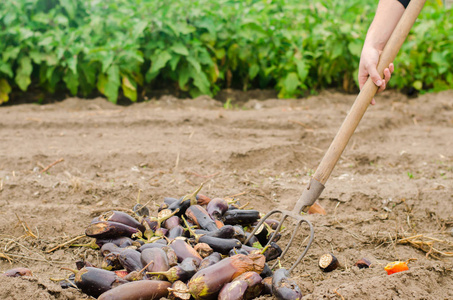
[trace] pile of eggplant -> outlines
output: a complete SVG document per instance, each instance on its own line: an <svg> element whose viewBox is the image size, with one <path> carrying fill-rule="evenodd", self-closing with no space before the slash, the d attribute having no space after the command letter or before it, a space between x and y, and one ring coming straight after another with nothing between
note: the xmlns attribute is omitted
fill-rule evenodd
<svg viewBox="0 0 453 300"><path fill-rule="evenodd" d="M136 204L133 209L134 215L119 211L108 211L95 218L87 227L85 231L86 235L93 238L103 257L101 265L96 266L86 261L76 262L77 269L69 269L72 273L67 280L60 282L62 287L76 287L86 294L99 299L159 299L163 297L171 299L252 299L265 294L272 294L279 299L300 299L302 295L298 286L291 280L287 271L282 268L273 272L266 263L278 258L282 251L275 241L265 247L278 225L278 221L268 219L248 242L244 243L261 216L259 210L245 209L232 199L212 198L199 194L201 185L194 193L178 198L165 198L159 208L157 217L151 217L148 208L140 204ZM275 233L277 242L281 233Z"/></svg>

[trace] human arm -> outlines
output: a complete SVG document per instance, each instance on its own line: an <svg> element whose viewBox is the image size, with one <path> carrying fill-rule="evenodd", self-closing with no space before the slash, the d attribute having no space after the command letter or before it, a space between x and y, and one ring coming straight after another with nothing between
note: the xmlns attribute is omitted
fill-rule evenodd
<svg viewBox="0 0 453 300"><path fill-rule="evenodd" d="M384 69L384 78L381 77L376 68L379 60L380 55L397 24L405 10L405 6L410 1L384 0L380 0L376 12L375 16L367 32L367 33L361 55L359 66L359 74L358 78L360 90L362 88L368 78L371 77L372 81L379 87L378 92L383 91L386 87L386 85L390 79L394 69L393 63L390 64L389 67ZM374 98L370 104L375 104Z"/></svg>

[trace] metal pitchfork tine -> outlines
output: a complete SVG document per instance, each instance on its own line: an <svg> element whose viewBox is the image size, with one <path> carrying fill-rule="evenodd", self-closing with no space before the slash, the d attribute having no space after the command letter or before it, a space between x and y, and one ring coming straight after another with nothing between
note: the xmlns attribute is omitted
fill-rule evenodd
<svg viewBox="0 0 453 300"><path fill-rule="evenodd" d="M307 253L314 239L314 229L312 224L301 215L302 211L306 213L323 191L326 182L354 132L367 109L378 88L369 77L353 104L349 112L326 153L325 154L311 180L303 192L292 211L284 210L273 210L266 214L255 227L245 243L247 243L250 239L261 226L271 215L278 214L282 215L278 227L272 235L266 246L270 245L276 237L286 219L291 218L297 221L296 227L293 232L289 242L279 257L282 259L290 247L294 240L302 223L307 223L310 230L309 240L305 249L293 264L289 271L293 271ZM393 62L397 54L424 5L426 0L412 0L409 4L389 39L381 55L377 69L382 79L384 70L389 64ZM272 268L277 264L275 263Z"/></svg>

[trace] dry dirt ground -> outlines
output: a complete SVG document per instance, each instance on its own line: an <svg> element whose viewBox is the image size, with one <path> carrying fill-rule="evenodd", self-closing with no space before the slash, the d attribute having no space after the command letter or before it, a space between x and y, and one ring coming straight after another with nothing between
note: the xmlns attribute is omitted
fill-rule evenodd
<svg viewBox="0 0 453 300"><path fill-rule="evenodd" d="M249 207L266 213L274 208L291 208L316 168L356 96L332 92L324 92L317 96L296 100L250 100L226 109L220 102L204 97L193 100L180 100L170 97L124 107L111 104L103 99L88 100L72 99L42 106L27 104L0 108L0 272L16 267L29 267L34 277L20 278L0 277L0 299L89 299L76 289L63 289L50 279L65 278L69 273L60 267L75 267L74 262L82 257L97 264L101 260L98 251L81 247L63 247L50 252L54 247L82 234L93 217L110 209L131 209L141 189L140 203L150 202L154 214L165 196L180 197L204 182L203 194L213 197L235 196L243 203L250 202ZM385 92L377 97L377 106L370 107L333 172L319 201L328 210L328 216L312 215L306 216L315 226L315 240L307 255L293 274L304 294L304 299L453 299L453 236L453 90L410 98L396 92ZM343 267L329 273L322 273L317 265L318 258L329 251L337 256ZM388 276L383 268L389 261L416 259L409 263L410 270ZM364 256L373 262L370 269L359 269L353 265ZM291 259L301 251L297 245L290 253ZM60 159L64 159L42 173L43 169ZM91 239L83 238L77 243L87 243ZM273 299L269 295L259 299Z"/></svg>

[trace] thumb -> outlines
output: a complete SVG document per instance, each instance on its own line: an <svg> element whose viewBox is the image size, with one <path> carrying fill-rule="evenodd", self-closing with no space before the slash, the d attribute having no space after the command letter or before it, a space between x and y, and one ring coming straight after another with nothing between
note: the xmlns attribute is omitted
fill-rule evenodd
<svg viewBox="0 0 453 300"><path fill-rule="evenodd" d="M380 87L383 83L382 79L378 72L376 68L375 67L370 70L369 71L369 75L372 80L376 86Z"/></svg>

